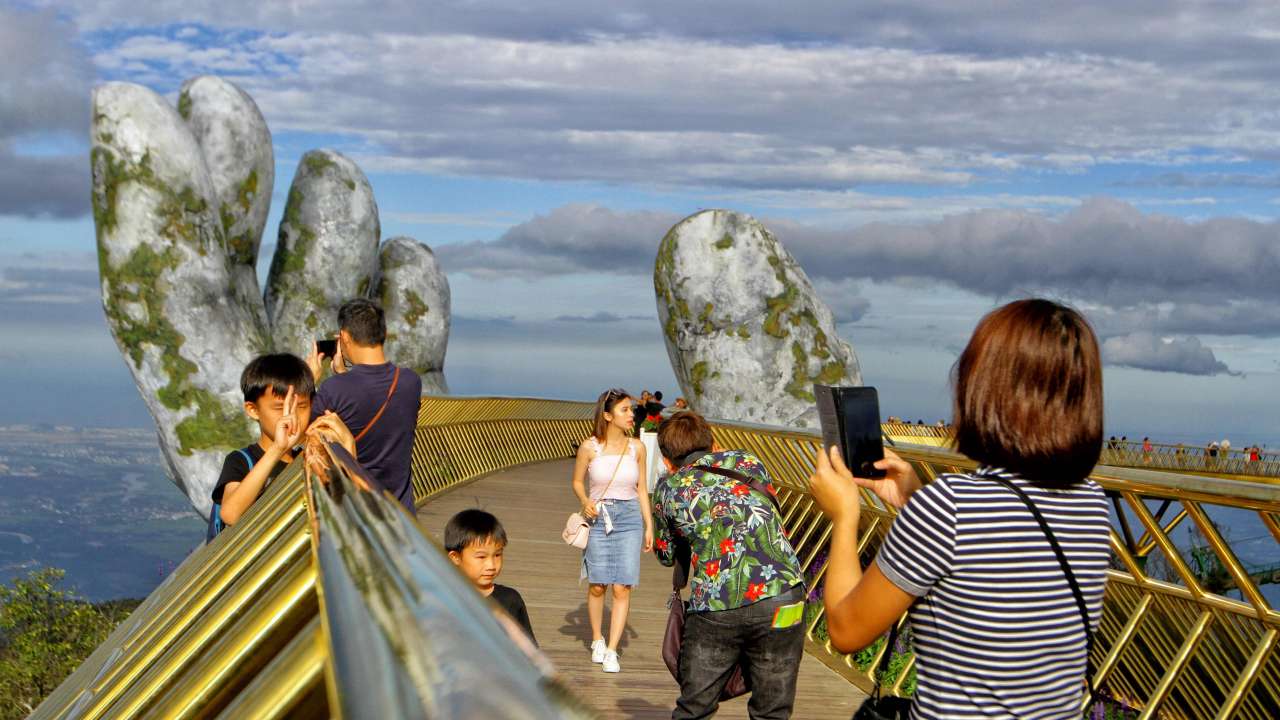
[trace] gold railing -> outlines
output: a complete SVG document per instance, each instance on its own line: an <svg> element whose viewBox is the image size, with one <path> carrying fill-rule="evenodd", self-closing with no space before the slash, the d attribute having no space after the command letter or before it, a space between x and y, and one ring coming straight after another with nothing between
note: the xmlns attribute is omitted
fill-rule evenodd
<svg viewBox="0 0 1280 720"><path fill-rule="evenodd" d="M594 716L557 678L551 665L493 605L479 597L394 497L358 490L360 471L342 451L331 451L326 482L304 480L300 461L278 476L237 524L191 554L30 716L35 719L94 720L102 718L228 718L519 717L582 720ZM437 492L451 481L437 479Z"/></svg>
<svg viewBox="0 0 1280 720"><path fill-rule="evenodd" d="M450 618L481 612L458 579L390 497L356 491L350 477L359 472L334 455L336 472L327 485L306 488L296 465L278 478L238 524L190 556L33 714L34 718L199 717L343 717L395 708L394 704L358 705L361 699L360 652L401 663L397 679L426 703L451 688L432 684L431 660L413 653L446 652L466 643L451 631ZM1112 549L1102 620L1091 660L1098 686L1140 711L1140 718L1280 718L1280 665L1274 652L1280 635L1280 617L1236 553L1245 543L1262 544L1255 557L1280 558L1280 488L1276 484L1103 466L1093 475L1114 501ZM413 482L419 503L461 483L520 464L572 457L573 445L589 432L591 404L510 398L424 398L414 452ZM818 439L812 432L717 421L713 426L719 444L756 452L778 482L786 526L812 584L822 582L830 526L804 491ZM527 666L481 622L491 656L473 660L511 673L511 686L533 694L527 706L561 718L584 713L534 655ZM864 689L871 687L867 671L884 647L859 659L832 651L824 637L822 607L814 602L808 621L808 650ZM898 445L924 478L972 468L972 462L942 447ZM865 492L861 552L869 560L884 538L895 513ZM412 647L391 634L395 617L423 620ZM902 694L912 682L911 659L904 656L891 690ZM1246 521L1256 522L1260 536L1232 539L1220 527L1240 532ZM1180 534L1189 527L1197 533L1193 548ZM340 637L354 622L364 630Z"/></svg>
<svg viewBox="0 0 1280 720"><path fill-rule="evenodd" d="M1096 683L1110 696L1139 710L1139 717L1273 719L1280 716L1280 666L1273 653L1280 633L1280 618L1218 527L1254 518L1263 536L1247 541L1268 543L1256 556L1280 558L1280 488L1269 483L1100 466L1093 476L1113 500L1113 567L1108 573L1103 616L1091 658ZM415 448L414 484L420 502L448 486L519 464L572 457L572 446L589 432L590 404L504 398L426 398ZM812 584L822 582L830 525L803 489L819 439L813 432L717 421L712 427L721 446L748 449L759 456L779 484L785 524ZM825 618L816 602L808 620L808 650L866 690L872 685L868 670L876 664L884 647L858 658L833 651L824 635ZM928 446L944 436L940 428L909 425L924 443L898 446L926 482L944 473L970 470L974 463L942 446ZM865 491L861 551L869 561L882 542L896 513ZM912 684L912 660L906 657L891 690L900 694ZM1194 527L1201 541L1192 552L1174 537L1184 527Z"/></svg>

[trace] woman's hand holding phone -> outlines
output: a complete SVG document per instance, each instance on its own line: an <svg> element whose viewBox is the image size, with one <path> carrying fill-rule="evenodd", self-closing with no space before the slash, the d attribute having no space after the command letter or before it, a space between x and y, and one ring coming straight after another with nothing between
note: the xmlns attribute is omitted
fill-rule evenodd
<svg viewBox="0 0 1280 720"><path fill-rule="evenodd" d="M833 446L829 448L819 448L815 458L815 469L808 482L809 492L822 511L834 524L847 523L856 528L860 515L860 498L857 485L845 464L838 448Z"/></svg>
<svg viewBox="0 0 1280 720"><path fill-rule="evenodd" d="M885 503L899 510L907 503L910 496L922 486L913 466L889 449L885 448L885 459L876 462L875 467L885 471L885 477L873 479L853 477L855 483L872 491Z"/></svg>
<svg viewBox="0 0 1280 720"><path fill-rule="evenodd" d="M886 471L883 478L863 478L854 476L845 465L838 449L833 447L827 452L819 451L815 460L815 471L810 478L810 492L825 514L834 521L850 512L850 505L854 508L852 518L856 521L860 508L857 487L863 487L869 489L888 505L900 510L905 505L911 495L922 486L914 468L890 449L885 448L885 458L875 463L876 468Z"/></svg>

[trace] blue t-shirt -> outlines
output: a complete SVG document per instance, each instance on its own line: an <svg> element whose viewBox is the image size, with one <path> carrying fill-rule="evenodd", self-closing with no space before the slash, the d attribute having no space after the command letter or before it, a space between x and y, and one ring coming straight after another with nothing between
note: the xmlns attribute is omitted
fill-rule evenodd
<svg viewBox="0 0 1280 720"><path fill-rule="evenodd" d="M379 365L355 365L347 372L330 377L319 387L312 405L312 420L332 409L354 435L359 435L387 400L387 407L372 429L356 443L359 464L378 482L411 511L415 512L411 479L411 455L422 389L420 377L409 368L401 368L396 390L388 402L387 395L393 381L395 366L389 362Z"/></svg>

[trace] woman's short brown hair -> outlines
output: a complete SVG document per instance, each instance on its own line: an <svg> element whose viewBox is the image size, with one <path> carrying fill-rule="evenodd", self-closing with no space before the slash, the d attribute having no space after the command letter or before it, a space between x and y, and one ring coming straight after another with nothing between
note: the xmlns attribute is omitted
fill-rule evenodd
<svg viewBox="0 0 1280 720"><path fill-rule="evenodd" d="M619 402L633 398L628 392L619 388L613 388L603 392L598 398L594 411L593 420L593 436L604 441L609 422L604 416L606 412L612 413Z"/></svg>
<svg viewBox="0 0 1280 720"><path fill-rule="evenodd" d="M686 457L695 451L710 451L714 442L712 431L706 420L698 413L691 411L683 411L664 419L660 424L657 431L659 448L663 456L674 464L678 464Z"/></svg>
<svg viewBox="0 0 1280 720"><path fill-rule="evenodd" d="M1064 487L1087 477L1097 463L1101 452L1104 413L1101 364L1098 344L1092 328L1078 311L1043 298L1014 301L989 313L980 322L954 368L954 421L957 450L981 464L1007 469L1043 486Z"/></svg>

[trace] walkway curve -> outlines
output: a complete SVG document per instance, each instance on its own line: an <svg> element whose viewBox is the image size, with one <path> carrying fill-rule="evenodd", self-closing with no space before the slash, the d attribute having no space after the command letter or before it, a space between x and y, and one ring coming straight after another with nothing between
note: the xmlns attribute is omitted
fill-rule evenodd
<svg viewBox="0 0 1280 720"><path fill-rule="evenodd" d="M585 590L577 584L580 555L558 538L566 516L574 508L569 483L572 461L556 461L523 466L495 473L432 498L417 513L424 530L438 540L449 517L460 510L478 507L493 513L502 521L510 538L500 582L520 590L528 606L532 625L542 649L555 664L577 696L598 710L602 717L635 720L669 718L678 690L661 660L659 648L667 614L665 602L669 594L670 572L650 556L642 558L641 584L635 589L627 634L620 649L623 673L607 675L589 661ZM794 718L808 720L848 720L862 699L862 691L807 654L801 668ZM730 720L747 717L745 698L725 702L716 717Z"/></svg>

